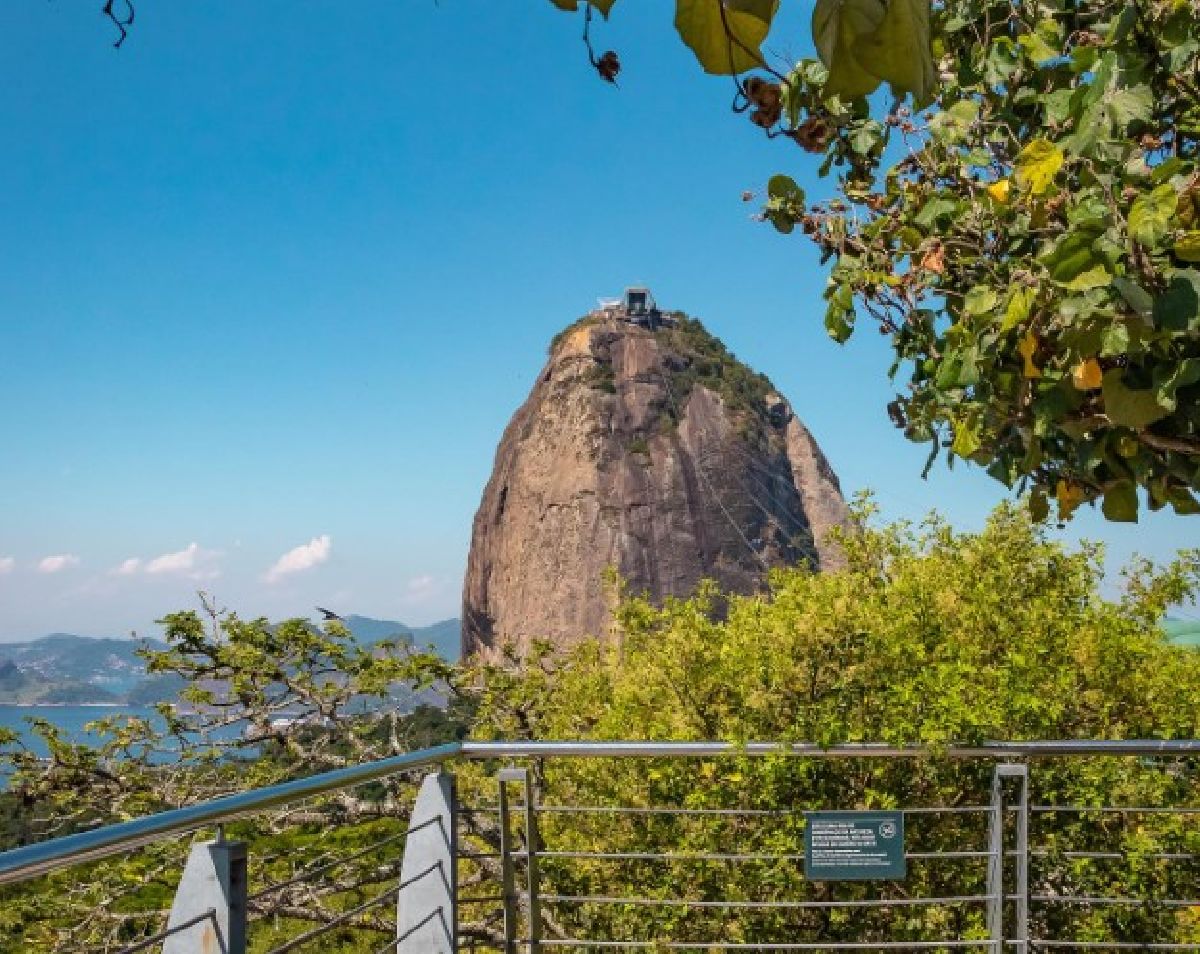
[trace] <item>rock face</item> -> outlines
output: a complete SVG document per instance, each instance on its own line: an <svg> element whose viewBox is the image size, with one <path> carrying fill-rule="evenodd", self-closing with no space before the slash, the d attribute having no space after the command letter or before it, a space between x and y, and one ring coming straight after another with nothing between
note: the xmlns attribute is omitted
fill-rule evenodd
<svg viewBox="0 0 1200 954"><path fill-rule="evenodd" d="M829 529L846 521L846 508L836 476L813 438L768 380L742 365L696 321L674 314L672 326L652 332L608 315L589 315L559 335L531 394L506 428L475 520L464 588L463 653L490 655L509 642L523 655L536 638L564 646L609 632L614 591L604 579L614 567L634 594L645 592L654 600L690 593L701 579L712 578L728 591L751 592L762 587L767 568L807 561L816 568L835 566L840 556L826 538Z"/></svg>

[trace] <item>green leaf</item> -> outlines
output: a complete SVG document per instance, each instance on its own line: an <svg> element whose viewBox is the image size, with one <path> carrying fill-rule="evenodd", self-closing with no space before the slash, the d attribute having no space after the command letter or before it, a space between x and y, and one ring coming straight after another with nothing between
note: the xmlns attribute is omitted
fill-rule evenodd
<svg viewBox="0 0 1200 954"><path fill-rule="evenodd" d="M1156 327L1170 331L1187 331L1196 327L1200 316L1200 272L1188 268L1174 275L1167 288L1153 303L1153 320Z"/></svg>
<svg viewBox="0 0 1200 954"><path fill-rule="evenodd" d="M1038 31L1024 34L1017 39L1022 50L1030 61L1035 65L1062 56L1062 51L1056 47L1050 45L1042 34L1043 30L1039 29ZM1055 26L1051 20L1050 26ZM1039 24L1040 29L1043 24Z"/></svg>
<svg viewBox="0 0 1200 954"><path fill-rule="evenodd" d="M1041 256L1039 260L1044 264L1055 282L1066 285L1099 266L1103 267L1105 263L1094 248L1096 232L1081 229L1068 233L1058 240L1053 247ZM1083 287L1097 287L1088 283L1095 279L1096 275L1089 275L1083 279ZM1103 284L1110 280L1106 277ZM1103 272L1107 276L1107 269Z"/></svg>
<svg viewBox="0 0 1200 954"><path fill-rule="evenodd" d="M675 28L683 41L693 52L705 71L712 74L725 75L740 73L760 66L763 62L759 47L768 34L779 0L724 0L724 19L722 15L722 0L676 0Z"/></svg>
<svg viewBox="0 0 1200 954"><path fill-rule="evenodd" d="M1079 273L1070 280L1064 283L1065 287L1072 290L1087 290L1100 287L1104 287L1110 284L1112 277L1105 264L1097 264Z"/></svg>
<svg viewBox="0 0 1200 954"><path fill-rule="evenodd" d="M825 326L829 336L839 343L843 343L852 335L854 318L853 303L853 292L849 286L839 285L827 290L828 305L825 316Z"/></svg>
<svg viewBox="0 0 1200 954"><path fill-rule="evenodd" d="M1034 195L1039 195L1045 192L1051 185L1055 176L1063 165L1064 155L1054 144L1044 139L1035 139L1023 148L1018 155L1014 164L1015 177L1019 183Z"/></svg>
<svg viewBox="0 0 1200 954"><path fill-rule="evenodd" d="M981 315L993 311L998 303L998 295L993 288L986 286L975 286L964 296L963 311L969 315Z"/></svg>
<svg viewBox="0 0 1200 954"><path fill-rule="evenodd" d="M1154 299L1140 285L1124 276L1115 276L1112 280L1112 285L1134 312L1143 317L1148 317L1152 314L1154 306Z"/></svg>
<svg viewBox="0 0 1200 954"><path fill-rule="evenodd" d="M1153 113L1154 99L1151 89L1144 84L1132 87L1114 90L1105 95L1102 101L1104 111L1114 135L1124 135L1131 124L1149 121Z"/></svg>
<svg viewBox="0 0 1200 954"><path fill-rule="evenodd" d="M869 70L888 82L897 97L910 93L919 108L931 101L937 78L933 60L930 30L930 0L888 0L886 13L881 24L874 32L862 36L858 43L857 57Z"/></svg>
<svg viewBox="0 0 1200 954"><path fill-rule="evenodd" d="M783 174L776 174L768 181L767 190L769 197L802 205L805 201L805 192L791 177Z"/></svg>
<svg viewBox="0 0 1200 954"><path fill-rule="evenodd" d="M1182 361L1172 369L1170 374L1157 390L1157 400L1160 405L1172 411L1177 409L1177 400L1176 393L1179 388L1190 386L1200 381L1200 358L1189 358Z"/></svg>
<svg viewBox="0 0 1200 954"><path fill-rule="evenodd" d="M1135 200L1128 216L1129 235L1144 246L1155 246L1168 232L1178 201L1178 195L1174 187L1168 183L1157 187L1153 191L1141 195Z"/></svg>
<svg viewBox="0 0 1200 954"><path fill-rule="evenodd" d="M1005 311L1004 318L1001 324L1001 330L1006 331L1015 327L1028 318L1036 297L1036 289L1022 286L1015 289L1009 299Z"/></svg>
<svg viewBox="0 0 1200 954"><path fill-rule="evenodd" d="M812 35L820 58L829 70L829 75L823 88L824 97L838 96L846 100L870 94L881 84L882 78L859 59L858 41L863 37L871 35L883 22L887 10L882 0L817 0L812 17Z"/></svg>
<svg viewBox="0 0 1200 954"><path fill-rule="evenodd" d="M981 447L981 440L977 429L966 421L960 421L955 424L955 434L951 449L955 453L964 458L969 458Z"/></svg>
<svg viewBox="0 0 1200 954"><path fill-rule="evenodd" d="M1136 488L1132 482L1123 481L1112 485L1105 491L1102 507L1103 514L1108 520L1116 522L1137 522L1138 516L1138 498Z"/></svg>
<svg viewBox="0 0 1200 954"><path fill-rule="evenodd" d="M1105 373L1102 386L1102 391L1105 413L1113 424L1140 430L1171 413L1158 402L1155 391L1151 389L1129 389L1122 382L1123 374L1122 370L1113 370Z"/></svg>
<svg viewBox="0 0 1200 954"><path fill-rule="evenodd" d="M1115 321L1104 329L1101 339L1101 355L1108 356L1123 354L1128 350L1130 343L1129 327L1123 321Z"/></svg>

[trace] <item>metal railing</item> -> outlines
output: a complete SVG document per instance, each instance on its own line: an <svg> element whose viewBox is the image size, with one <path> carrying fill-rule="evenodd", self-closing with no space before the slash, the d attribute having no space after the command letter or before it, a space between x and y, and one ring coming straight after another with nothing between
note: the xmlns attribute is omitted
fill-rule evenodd
<svg viewBox="0 0 1200 954"><path fill-rule="evenodd" d="M164 926L113 951L129 954L163 944L166 954L200 952L204 937L219 937L227 954L244 953L251 909L268 910L271 898L325 882L337 869L366 860L378 866L379 890L330 910L317 925L274 944L272 954L296 950L348 925L390 936L381 953L497 947L509 954L555 947L691 950L938 950L1124 949L1200 951L1200 918L1174 929L1171 912L1200 911L1200 864L1169 882L1188 893L1113 894L1092 889L1108 883L1095 866L1122 862L1185 867L1200 860L1200 852L1140 839L1136 851L1094 845L1090 827L1110 838L1149 819L1187 820L1200 815L1200 805L1128 805L1032 804L1031 793L1041 760L1124 757L1179 760L1190 773L1200 740L997 742L937 749L864 744L826 747L802 744L691 742L472 742L454 743L242 793L0 853L0 884L13 884L241 819L415 772L439 769L424 780L407 827L370 837L365 847L338 857L323 855L290 876L249 891L245 846L219 838L194 845ZM786 825L790 838L807 826L810 812L858 806L813 803L766 808L654 804L576 804L546 800L538 774L526 765L506 765L494 773L495 803L470 807L459 805L452 777L441 770L453 760L527 761L535 767L578 759L724 759L737 758L981 760L994 765L989 788L975 803L898 805L933 842L905 849L904 859L926 868L979 865L974 874L955 874L956 892L912 894L894 880L817 885L797 875L806 853L774 847L767 825ZM1155 936L1099 938L1098 911L1146 910L1158 917ZM686 825L728 826L700 848L629 842L660 822L684 833ZM722 866L701 893L680 894L667 871ZM497 929L460 937L460 910L492 912ZM745 885L773 888L784 882L793 895L746 896ZM595 886L634 883L656 889L639 892L596 890ZM396 922L377 920L378 908L396 901ZM659 922L670 923L675 934L638 935ZM643 866L639 877L619 876L617 866ZM849 917L861 918L861 939L850 936ZM459 870L460 862L471 868L471 892ZM964 843L936 845L938 834ZM722 936L737 921L738 937ZM727 897L716 888L738 885ZM489 820L463 828L472 817ZM929 874L920 883L941 884Z"/></svg>

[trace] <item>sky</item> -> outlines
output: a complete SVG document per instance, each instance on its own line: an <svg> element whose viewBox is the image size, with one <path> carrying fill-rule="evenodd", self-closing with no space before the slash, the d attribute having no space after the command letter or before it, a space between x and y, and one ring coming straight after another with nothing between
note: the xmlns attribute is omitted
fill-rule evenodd
<svg viewBox="0 0 1200 954"><path fill-rule="evenodd" d="M162 614L195 606L198 589L244 615L310 615L316 605L419 624L457 615L470 528L502 429L531 388L553 333L628 284L649 284L661 305L698 315L741 359L770 376L814 432L848 491L873 489L886 517L918 517L936 507L962 528L977 527L1007 492L980 471L963 465L920 479L926 448L906 443L886 418L888 344L867 325L843 348L829 341L821 325L825 271L802 236L780 237L741 198L786 171L816 196L829 193L810 156L786 141L769 142L729 109L730 81L704 75L674 35L667 3L622 3L595 30L597 47L618 49L623 65L619 89L602 83L586 62L578 20L545 2L258 0L252 3L140 2L135 27L121 50L92 0L9 0L0 37L0 159L0 438L0 642L59 632L152 635ZM1120 527L1086 511L1062 536L1105 540L1114 567L1135 551L1159 559L1200 541L1200 522L1159 513ZM786 59L808 52L808 7L788 4L767 48Z"/></svg>

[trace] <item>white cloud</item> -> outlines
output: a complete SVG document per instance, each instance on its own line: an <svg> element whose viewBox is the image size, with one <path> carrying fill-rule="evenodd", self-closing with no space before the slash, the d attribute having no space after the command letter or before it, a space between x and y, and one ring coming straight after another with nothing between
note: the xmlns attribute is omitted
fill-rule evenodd
<svg viewBox="0 0 1200 954"><path fill-rule="evenodd" d="M440 597L443 591L442 581L437 577L431 574L420 574L407 580L399 599L401 605L411 608L426 606Z"/></svg>
<svg viewBox="0 0 1200 954"><path fill-rule="evenodd" d="M39 572L49 574L57 573L63 570L79 565L80 561L79 557L73 554L59 554L45 557L39 563L37 568Z"/></svg>
<svg viewBox="0 0 1200 954"><path fill-rule="evenodd" d="M0 575L5 575L12 572L14 570L16 563L15 558L9 556L5 557L0 557Z"/></svg>
<svg viewBox="0 0 1200 954"><path fill-rule="evenodd" d="M139 557L129 557L109 571L110 575L128 577L138 575L167 576L171 575L182 576L195 581L211 580L221 575L219 569L212 564L221 552L203 548L197 542L192 542L182 550L166 553L144 560Z"/></svg>
<svg viewBox="0 0 1200 954"><path fill-rule="evenodd" d="M419 600L431 595L436 587L436 579L431 575L426 574L415 577L406 582L406 595L411 600Z"/></svg>
<svg viewBox="0 0 1200 954"><path fill-rule="evenodd" d="M331 538L327 533L315 538L305 544L294 548L283 554L267 572L265 578L267 582L274 583L291 574L307 570L326 562L331 554L332 544Z"/></svg>
<svg viewBox="0 0 1200 954"><path fill-rule="evenodd" d="M182 550L163 554L151 559L146 563L144 572L152 575L172 573L184 573L194 570L198 560L202 555L201 549L197 543L193 542Z"/></svg>

